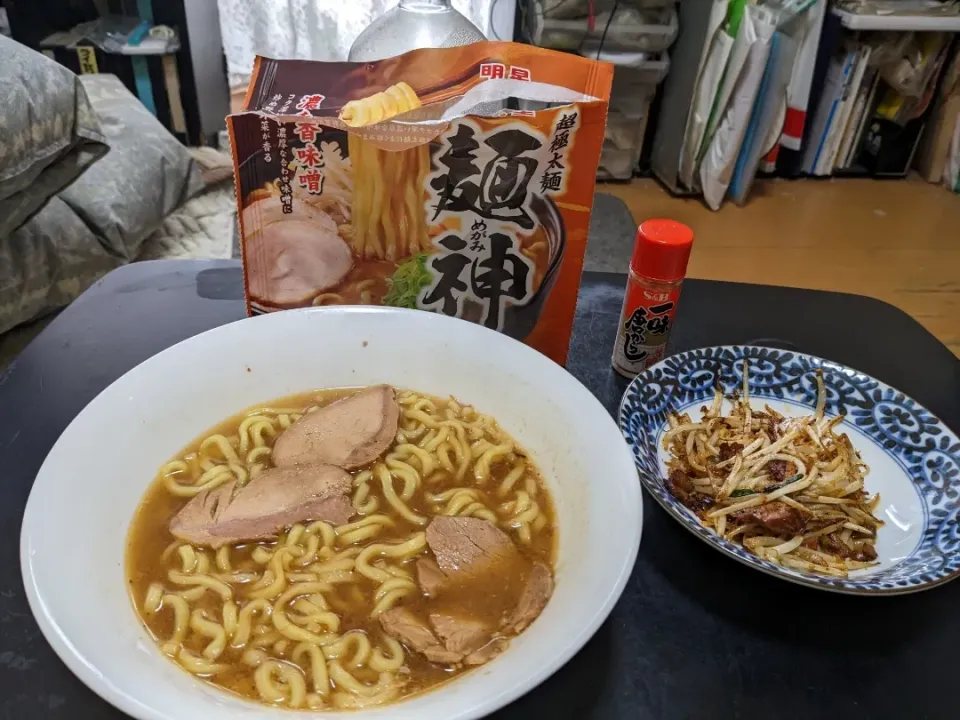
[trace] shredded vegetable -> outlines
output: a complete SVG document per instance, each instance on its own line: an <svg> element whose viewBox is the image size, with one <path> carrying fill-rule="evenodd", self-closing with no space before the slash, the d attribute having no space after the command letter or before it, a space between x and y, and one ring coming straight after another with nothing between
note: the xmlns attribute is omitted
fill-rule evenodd
<svg viewBox="0 0 960 720"><path fill-rule="evenodd" d="M876 532L884 523L874 515L880 495L869 495L864 486L869 469L845 433L835 432L844 416L825 416L826 393L821 370L817 372L817 402L813 416L785 417L766 404L763 411L751 408L745 361L743 389L732 397L730 414L722 414L724 396L718 388L711 406L701 408L701 420L695 421L687 414L669 416L670 427L663 437L664 449L669 452L667 488L672 495L697 515L706 526L762 558L796 570L838 576L876 564Z"/></svg>

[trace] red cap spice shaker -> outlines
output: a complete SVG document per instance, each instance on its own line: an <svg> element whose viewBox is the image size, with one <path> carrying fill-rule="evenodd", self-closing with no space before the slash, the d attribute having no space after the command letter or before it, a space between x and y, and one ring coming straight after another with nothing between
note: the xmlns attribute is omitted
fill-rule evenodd
<svg viewBox="0 0 960 720"><path fill-rule="evenodd" d="M649 366L663 358L694 238L693 230L683 224L669 219L650 219L639 225L629 271L629 276L612 360L613 368L622 375L632 378Z"/></svg>

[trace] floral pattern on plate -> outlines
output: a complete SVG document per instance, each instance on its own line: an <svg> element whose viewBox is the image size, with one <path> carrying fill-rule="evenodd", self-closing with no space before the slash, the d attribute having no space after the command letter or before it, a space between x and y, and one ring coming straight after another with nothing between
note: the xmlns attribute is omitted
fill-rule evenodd
<svg viewBox="0 0 960 720"><path fill-rule="evenodd" d="M763 571L808 586L851 594L898 594L918 591L947 581L960 574L960 438L915 400L867 375L833 362L800 353L760 347L726 346L698 349L669 357L637 376L624 394L619 411L619 426L630 446L644 487L672 516L700 538L738 560ZM744 359L748 362L748 385L752 400L781 402L814 410L817 395L816 370L823 369L827 393L826 414L847 416L838 430L866 436L903 474L897 481L911 484L922 507L922 524L913 551L894 561L841 579L789 569L757 557L741 546L721 538L700 523L696 516L672 497L665 487L665 468L658 444L671 411L693 412L712 400L714 388L718 383L726 396L742 386ZM871 489L871 476L867 476L867 489ZM859 449L857 436L851 438Z"/></svg>

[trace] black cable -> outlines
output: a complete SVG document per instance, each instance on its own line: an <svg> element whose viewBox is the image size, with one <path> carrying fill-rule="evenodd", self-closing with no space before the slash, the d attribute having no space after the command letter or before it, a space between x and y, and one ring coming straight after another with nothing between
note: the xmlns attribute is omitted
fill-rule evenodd
<svg viewBox="0 0 960 720"><path fill-rule="evenodd" d="M618 9L619 4L619 0L615 0L613 7L604 28L596 55L595 59L599 60L610 25Z"/></svg>
<svg viewBox="0 0 960 720"><path fill-rule="evenodd" d="M562 6L566 0L557 0L549 6L541 6L541 18L545 21L549 19L549 13L558 7ZM524 29L526 29L526 19L530 3L534 0L517 0L517 6L520 10L523 20ZM527 32L527 39L532 45L532 36ZM492 14L493 8L491 8L490 17L491 15L491 28L492 26ZM499 0L493 0L494 7ZM500 39L498 36L496 39Z"/></svg>
<svg viewBox="0 0 960 720"><path fill-rule="evenodd" d="M602 49L611 23L619 7L620 0L615 0L613 7L604 28L601 38L596 57L598 60ZM545 19L549 12L563 4L563 0L558 0L550 6L542 9L542 14ZM579 53L583 45L590 33L586 30L575 52ZM492 13L493 7L491 7L490 16L492 29ZM517 0L522 8L524 0ZM498 0L494 0L493 5L494 7Z"/></svg>
<svg viewBox="0 0 960 720"><path fill-rule="evenodd" d="M565 0L557 0L553 4L548 7L544 7L541 9L542 15L546 18L550 12L564 4Z"/></svg>

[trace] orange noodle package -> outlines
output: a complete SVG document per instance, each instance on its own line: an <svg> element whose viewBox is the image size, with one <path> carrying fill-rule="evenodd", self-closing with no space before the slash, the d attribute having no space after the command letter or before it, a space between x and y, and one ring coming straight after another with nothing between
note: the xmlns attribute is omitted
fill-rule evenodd
<svg viewBox="0 0 960 720"><path fill-rule="evenodd" d="M228 118L234 156L248 313L255 314L290 308L342 304L372 304L434 311L476 322L524 341L562 364L566 360L580 279L613 70L609 64L520 44L491 42L453 48L418 50L378 62L360 63L257 59L243 111Z"/></svg>

